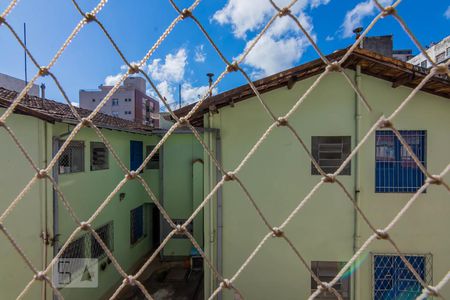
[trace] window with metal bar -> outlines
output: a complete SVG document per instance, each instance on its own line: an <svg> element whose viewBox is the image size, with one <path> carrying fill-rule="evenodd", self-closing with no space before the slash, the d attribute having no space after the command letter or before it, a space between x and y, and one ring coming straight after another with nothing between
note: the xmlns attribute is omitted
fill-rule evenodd
<svg viewBox="0 0 450 300"><path fill-rule="evenodd" d="M60 263L58 263L58 270L63 274L68 271L72 274L84 267L84 261L80 259L86 258L85 234L69 243L63 253L61 254Z"/></svg>
<svg viewBox="0 0 450 300"><path fill-rule="evenodd" d="M334 173L348 156L351 150L351 136L312 136L312 145L311 149L312 155L322 169L326 173ZM351 175L351 167L349 162L339 175ZM311 162L311 175L318 175L320 174L316 167Z"/></svg>
<svg viewBox="0 0 450 300"><path fill-rule="evenodd" d="M113 221L110 222L100 227L95 230L96 232L104 243L108 248L111 251L113 251ZM95 239L94 235L91 234L90 239L91 244L90 247L91 254L91 258L100 258L104 256L105 252L98 241Z"/></svg>
<svg viewBox="0 0 450 300"><path fill-rule="evenodd" d="M66 148L62 154L59 159L59 174L63 174L80 172L84 171L84 141L71 141ZM62 147L64 141L60 140L59 143L59 147Z"/></svg>
<svg viewBox="0 0 450 300"><path fill-rule="evenodd" d="M424 184L425 176L399 140L392 131L376 131L376 143L375 192L395 192L412 193L416 191ZM420 130L399 131L402 136L423 165L426 165L426 131Z"/></svg>
<svg viewBox="0 0 450 300"><path fill-rule="evenodd" d="M104 143L100 142L91 142L90 144L91 156L91 171L109 169L108 156L109 153L107 148Z"/></svg>
<svg viewBox="0 0 450 300"><path fill-rule="evenodd" d="M311 261L311 268L314 274L323 282L330 282L338 273L345 264L344 262L322 261ZM342 297L345 300L350 299L350 276L344 276L333 286L336 290ZM315 298L321 300L336 299L336 296L329 292L325 291ZM311 276L311 293L314 293L317 289L317 283Z"/></svg>
<svg viewBox="0 0 450 300"><path fill-rule="evenodd" d="M396 299L415 299L421 292L423 287L414 275L403 261L400 256L387 254L377 255L373 255L373 296L374 300ZM423 281L428 284L432 283L432 256L428 254L426 255L405 255L406 260L411 264L414 269Z"/></svg>
<svg viewBox="0 0 450 300"><path fill-rule="evenodd" d="M159 148L158 150L150 160L146 166L146 169L159 169ZM147 145L149 146L146 146L146 156L147 156L152 152L155 147L156 146L151 145Z"/></svg>

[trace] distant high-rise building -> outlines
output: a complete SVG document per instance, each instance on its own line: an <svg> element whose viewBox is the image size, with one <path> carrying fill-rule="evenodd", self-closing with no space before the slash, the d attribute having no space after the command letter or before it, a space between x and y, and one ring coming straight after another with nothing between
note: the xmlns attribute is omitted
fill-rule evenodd
<svg viewBox="0 0 450 300"><path fill-rule="evenodd" d="M2 87L6 89L18 92L22 91L26 85L25 81L5 74L0 73L0 87ZM39 87L37 84L33 84L31 88L28 92L27 94L31 96L35 96L39 97Z"/></svg>
<svg viewBox="0 0 450 300"><path fill-rule="evenodd" d="M137 122L157 128L159 127L159 102L146 94L146 84L145 79L138 77L128 77L103 107L100 111L106 114ZM79 92L79 103L81 108L85 108L90 110L94 110L100 102L113 87L111 86L100 85L98 90L87 90L81 89Z"/></svg>
<svg viewBox="0 0 450 300"><path fill-rule="evenodd" d="M430 58L435 60L437 64L445 62L450 59L450 36L448 36L439 42L431 44L426 51ZM408 62L415 65L425 68L429 68L432 66L430 61L421 53L408 60Z"/></svg>

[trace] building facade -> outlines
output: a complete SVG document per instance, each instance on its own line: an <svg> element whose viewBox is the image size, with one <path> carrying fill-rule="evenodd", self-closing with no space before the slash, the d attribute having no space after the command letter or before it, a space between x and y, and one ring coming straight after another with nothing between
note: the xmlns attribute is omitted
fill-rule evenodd
<svg viewBox="0 0 450 300"><path fill-rule="evenodd" d="M18 92L22 91L26 85L25 81L5 74L0 73L0 87L2 87L6 89ZM28 95L33 96L39 96L39 87L37 84L33 84L31 88L28 93Z"/></svg>
<svg viewBox="0 0 450 300"><path fill-rule="evenodd" d="M437 63L444 63L450 59L450 35L445 38L437 43L431 45L426 51L429 56ZM432 66L430 61L421 53L408 60L408 62L414 65L419 66L423 68L429 68Z"/></svg>
<svg viewBox="0 0 450 300"><path fill-rule="evenodd" d="M152 98L146 94L146 80L140 77L128 77L111 98L102 108L101 112L110 115L133 121L150 126L155 128L159 128L159 102ZM111 86L100 85L98 90L79 90L79 99L80 107L91 110L94 110L100 102L113 87Z"/></svg>
<svg viewBox="0 0 450 300"><path fill-rule="evenodd" d="M322 179L300 143L285 126L276 126L236 175L272 227L279 227L297 207L303 207L282 230L305 260L308 267L324 282L329 282L373 233L339 185L325 183L308 199L308 194ZM415 81L404 85L392 84L417 69L410 65L360 48L348 58L347 71L372 106L372 111L366 110L343 76L337 73L327 75L287 121L298 132L308 150L327 173L333 173L381 116L389 116L427 73L416 72ZM245 299L306 299L318 288L308 270L284 239L270 236L238 277L233 277L262 240L271 232L240 185L235 180L227 180L205 209L205 249L224 278L234 278L232 285L240 290ZM425 177L391 131L379 128L372 133L338 178L376 229L386 227L424 182ZM437 284L448 273L450 257L448 234L450 209L448 190L434 185L424 192L388 233L426 284ZM273 121L247 85L210 98L201 106L190 122L209 131L205 143L213 146L225 171L234 171ZM423 164L434 174L439 174L448 165L450 149L448 130L450 126L450 83L434 77L392 121ZM414 299L423 289L388 241L375 239L335 286L344 299L370 300ZM287 113L324 70L323 61L318 60L254 82L266 104L277 117ZM205 157L205 190L209 191L223 178L221 173L216 173L213 161ZM210 295L218 286L216 278L205 270L205 295ZM231 289L223 289L223 299L242 299ZM329 61L339 60L346 50L328 56ZM443 297L450 297L450 285L441 288ZM336 299L334 295L323 293L317 299ZM193 106L175 112L181 117ZM450 178L448 174L443 178L447 183Z"/></svg>

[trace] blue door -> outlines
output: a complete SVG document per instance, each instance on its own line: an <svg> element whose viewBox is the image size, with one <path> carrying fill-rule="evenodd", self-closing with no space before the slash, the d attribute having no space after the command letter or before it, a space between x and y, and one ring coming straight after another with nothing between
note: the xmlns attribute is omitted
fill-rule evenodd
<svg viewBox="0 0 450 300"><path fill-rule="evenodd" d="M142 164L143 160L143 142L141 141L130 141L130 170L135 170Z"/></svg>

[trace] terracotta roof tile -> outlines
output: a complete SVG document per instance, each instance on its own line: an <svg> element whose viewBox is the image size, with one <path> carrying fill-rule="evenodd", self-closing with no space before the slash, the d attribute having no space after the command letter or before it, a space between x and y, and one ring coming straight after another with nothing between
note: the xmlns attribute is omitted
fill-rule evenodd
<svg viewBox="0 0 450 300"><path fill-rule="evenodd" d="M78 121L71 110L69 105L51 100L47 99L43 99L39 97L27 95L24 99L21 100L15 111L24 114L32 115L39 118L54 122L56 121L66 123L77 123ZM150 132L153 128L139 123L112 116L102 113L97 113L93 119L94 124L99 127L134 132ZM0 106L6 107L17 97L18 93L4 88L0 87ZM87 117L92 111L78 107L74 107L81 117Z"/></svg>

